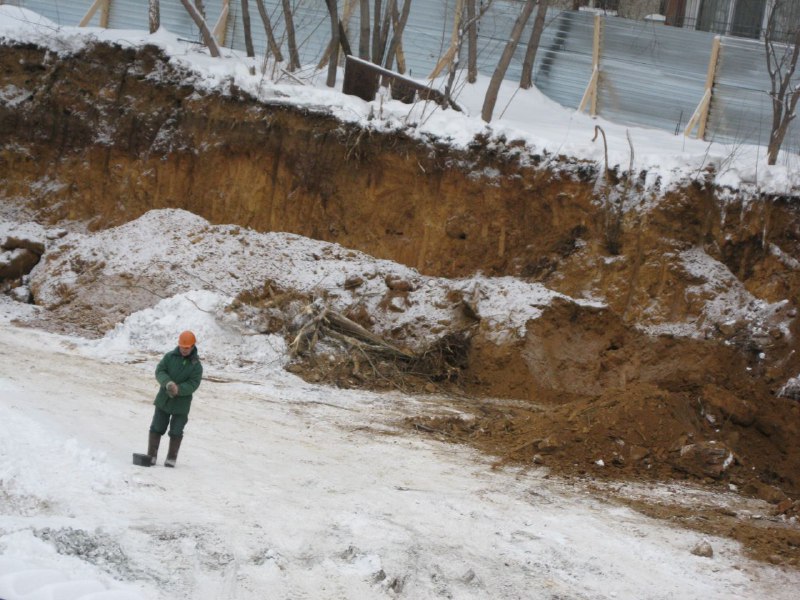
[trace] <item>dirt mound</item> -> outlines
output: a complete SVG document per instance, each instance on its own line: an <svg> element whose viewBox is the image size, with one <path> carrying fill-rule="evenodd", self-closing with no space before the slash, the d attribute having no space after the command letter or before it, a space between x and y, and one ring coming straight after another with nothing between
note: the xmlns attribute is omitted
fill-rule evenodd
<svg viewBox="0 0 800 600"><path fill-rule="evenodd" d="M500 460L545 465L576 474L590 473L595 476L696 479L735 485L776 503L787 497L780 489L770 487L761 479L769 479L795 495L797 488L797 459L788 461L785 456L791 436L799 433L796 425L787 424L777 431L769 419L783 407L765 406L744 425L713 403L720 394L720 388L709 387L702 393L668 391L651 384L633 384L624 389L611 390L598 397L553 405L510 404L499 401L463 408L465 415L411 419L412 426L445 434L477 446L497 456ZM800 411L793 407L794 417L800 416Z"/></svg>
<svg viewBox="0 0 800 600"><path fill-rule="evenodd" d="M460 430L459 435L506 460L541 462L579 473L586 471L654 477L689 477L729 482L754 489L775 484L794 499L800 497L800 455L791 442L800 432L800 405L788 398L774 397L764 382L747 367L747 356L738 348L708 341L668 336L654 337L626 325L612 310L555 302L544 310L541 317L527 323L527 336L514 347L498 346L482 338L473 344L469 372L476 387L486 381L485 392L528 401L496 409L489 403L467 420L449 419L450 426ZM781 499L772 492L765 492L769 500Z"/></svg>

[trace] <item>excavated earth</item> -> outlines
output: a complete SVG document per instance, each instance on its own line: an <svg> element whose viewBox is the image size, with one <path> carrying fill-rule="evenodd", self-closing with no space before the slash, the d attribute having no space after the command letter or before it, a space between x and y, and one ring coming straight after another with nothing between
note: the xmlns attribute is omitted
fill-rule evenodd
<svg viewBox="0 0 800 600"><path fill-rule="evenodd" d="M800 530L797 521L800 493L800 409L798 392L778 393L800 370L798 303L800 293L800 201L792 197L749 196L715 189L707 172L677 191L642 190L646 172L630 180L614 172L609 185L638 200L622 214L597 197L598 166L564 157L532 154L516 141L478 139L465 151L395 132L383 133L338 121L324 112L257 102L231 85L225 94L201 92L156 49L95 45L67 57L32 45L6 45L0 53L3 99L0 106L0 193L6 202L24 205L41 223L84 222L94 231L126 223L155 208L184 208L213 222L237 224L261 231L285 231L335 243L410 266L429 276L458 277L479 273L533 280L572 297L600 299L604 309L557 301L528 323L526 337L499 344L479 318L472 328L458 372L429 412L409 419L407 426L426 435L471 444L507 462L546 466L558 473L606 480L685 480L725 491L731 489L772 503L772 512L754 520L724 509L708 511L631 501L638 509L706 531L739 538L756 558L796 566L800 560ZM726 266L733 283L710 285L681 259L695 248ZM752 294L752 317L714 318L707 306L737 286L738 294ZM311 365L298 371L318 378Z"/></svg>

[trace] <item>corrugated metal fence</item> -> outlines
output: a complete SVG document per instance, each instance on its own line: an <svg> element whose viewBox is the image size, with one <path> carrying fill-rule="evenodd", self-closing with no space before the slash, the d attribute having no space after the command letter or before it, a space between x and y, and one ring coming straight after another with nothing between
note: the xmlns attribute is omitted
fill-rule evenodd
<svg viewBox="0 0 800 600"><path fill-rule="evenodd" d="M635 126L652 127L681 133L703 97L714 34L613 17L602 17L600 72L597 94L597 114L607 119ZM766 70L763 42L724 36L721 45L705 139L735 143L767 143L771 124L770 83ZM542 92L568 108L578 108L591 76L594 15L589 12L549 10L534 70L534 82ZM428 75L449 44L456 0L414 0L404 36L404 49L410 77L423 78ZM496 0L479 24L479 70L486 75L492 74L520 8L519 0ZM329 34L327 9L323 0L294 0L298 44L303 64L317 63L327 45ZM61 25L77 25L92 5L94 0L4 0L42 14ZM147 0L113 0L110 5L109 28L147 30ZM161 0L161 25L187 40L200 41L199 32L179 0ZM240 1L231 0L225 45L238 50L245 50ZM250 2L255 53L263 57L267 43L254 2ZM284 35L280 0L264 0L279 41ZM222 12L223 0L204 0L207 20L212 27ZM506 77L519 80L525 47L520 44ZM784 150L799 151L798 125L793 125L784 144ZM357 46L358 13L356 9L349 25L351 45ZM533 18L521 40L527 41ZM99 17L95 16L89 25L98 25Z"/></svg>

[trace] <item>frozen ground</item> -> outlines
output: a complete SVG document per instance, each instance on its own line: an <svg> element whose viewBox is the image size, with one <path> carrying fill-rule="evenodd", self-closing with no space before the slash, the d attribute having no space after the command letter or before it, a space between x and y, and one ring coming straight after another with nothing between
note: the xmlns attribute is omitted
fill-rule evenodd
<svg viewBox="0 0 800 600"><path fill-rule="evenodd" d="M697 557L690 552L704 537L642 516L587 492L581 484L548 477L546 470L493 470L487 459L466 448L420 439L399 431L393 423L431 400L326 388L307 384L279 368L232 372L207 361L207 379L197 393L177 469L133 467L130 453L144 450L156 386L153 373L159 354L129 350L105 340L91 342L13 326L8 317L34 308L4 300L0 304L0 507L0 596L6 600L41 598L149 599L378 598L679 599L794 598L800 574L747 561L734 542L712 538L713 558ZM174 300L150 309L151 319L128 319L131 340L163 335L163 329L177 326ZM184 304L182 322L202 330L211 315ZM224 355L225 339L218 336L208 356Z"/></svg>

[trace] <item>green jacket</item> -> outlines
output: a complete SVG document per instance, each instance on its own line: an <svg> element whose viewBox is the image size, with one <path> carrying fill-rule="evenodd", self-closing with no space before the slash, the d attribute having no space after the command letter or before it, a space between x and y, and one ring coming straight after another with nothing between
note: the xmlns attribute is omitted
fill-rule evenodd
<svg viewBox="0 0 800 600"><path fill-rule="evenodd" d="M157 407L170 414L189 414L193 394L200 385L203 371L196 346L186 358L182 356L177 346L173 351L166 353L160 361L154 375L161 386L154 402ZM166 390L166 384L171 381L175 382L178 386L178 393L174 398L170 398Z"/></svg>

